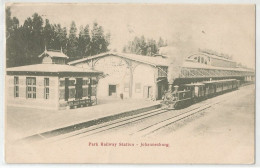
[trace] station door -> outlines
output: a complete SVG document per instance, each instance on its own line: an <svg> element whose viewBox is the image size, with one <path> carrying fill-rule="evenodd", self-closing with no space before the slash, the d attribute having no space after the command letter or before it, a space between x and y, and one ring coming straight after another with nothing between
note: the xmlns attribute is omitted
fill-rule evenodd
<svg viewBox="0 0 260 168"><path fill-rule="evenodd" d="M152 96L152 86L144 86L144 98L151 98Z"/></svg>
<svg viewBox="0 0 260 168"><path fill-rule="evenodd" d="M109 85L109 96L116 96L116 85Z"/></svg>

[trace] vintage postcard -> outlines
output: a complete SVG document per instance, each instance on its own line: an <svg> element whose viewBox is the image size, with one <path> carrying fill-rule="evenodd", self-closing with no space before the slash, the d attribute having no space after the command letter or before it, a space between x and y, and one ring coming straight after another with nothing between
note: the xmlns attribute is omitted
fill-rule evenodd
<svg viewBox="0 0 260 168"><path fill-rule="evenodd" d="M6 65L5 74L5 162L10 163L90 163L199 164L254 164L255 160L255 5L237 4L104 4L78 3L5 3L5 12Z"/></svg>

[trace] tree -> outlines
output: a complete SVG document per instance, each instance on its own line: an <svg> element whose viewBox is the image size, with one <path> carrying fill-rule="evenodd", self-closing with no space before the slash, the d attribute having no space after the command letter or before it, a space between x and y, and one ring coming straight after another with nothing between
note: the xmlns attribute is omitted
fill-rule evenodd
<svg viewBox="0 0 260 168"><path fill-rule="evenodd" d="M94 21L93 26L91 33L91 55L95 55L100 53L108 51L108 47L110 39L110 34L107 34L107 36L104 35L104 31L102 26L99 26L97 22L95 22Z"/></svg>
<svg viewBox="0 0 260 168"><path fill-rule="evenodd" d="M160 38L158 43L153 39L147 39L143 36L140 37L140 38L136 36L133 40L134 41L129 41L127 45L123 47L123 52L128 53L132 53L141 55L145 55L152 56L158 53L159 46L164 46L166 45L162 38Z"/></svg>
<svg viewBox="0 0 260 168"><path fill-rule="evenodd" d="M160 37L158 41L158 44L157 44L159 48L162 47L163 47L167 46L167 42L165 41Z"/></svg>
<svg viewBox="0 0 260 168"><path fill-rule="evenodd" d="M6 11L6 53L7 67L12 66L13 66L12 62L13 63L15 59L14 57L15 57L13 53L12 52L14 43L13 45L13 19L11 18L11 14L10 7L7 7L5 13Z"/></svg>
<svg viewBox="0 0 260 168"><path fill-rule="evenodd" d="M78 46L77 30L77 29L76 25L74 21L72 21L70 28L68 43L67 47L68 53L67 51L68 56L72 57L76 57L78 54L77 50Z"/></svg>
<svg viewBox="0 0 260 168"><path fill-rule="evenodd" d="M55 36L54 38L54 27L50 24L48 19L45 20L45 25L43 29L43 33L44 43L47 48L54 48L55 44L54 43Z"/></svg>
<svg viewBox="0 0 260 168"><path fill-rule="evenodd" d="M151 56L157 53L158 51L158 47L155 40L153 39L148 39L147 42L147 50L146 55L147 55Z"/></svg>
<svg viewBox="0 0 260 168"><path fill-rule="evenodd" d="M43 51L44 47L44 41L42 33L43 31L43 21L41 17L36 13L34 14L33 14L32 18L27 18L25 21L21 31L22 31L22 38L24 46L25 51L24 55L26 63L24 64L32 64L39 63L40 60L36 57Z"/></svg>
<svg viewBox="0 0 260 168"><path fill-rule="evenodd" d="M84 29L82 25L80 28L79 38L78 43L78 50L81 57L88 56L92 53L90 53L91 44L91 40L89 32L89 25L86 25Z"/></svg>
<svg viewBox="0 0 260 168"><path fill-rule="evenodd" d="M67 31L66 27L64 27L62 28L60 24L54 24L53 26L54 34L53 45L53 49L60 50L62 47L63 52L66 53L67 53L67 49L66 48L68 39L67 38Z"/></svg>
<svg viewBox="0 0 260 168"><path fill-rule="evenodd" d="M102 26L99 26L96 22L93 24L93 28L90 33L89 25L80 28L79 36L77 36L77 28L74 20L71 24L69 31L69 35L67 37L67 28L63 27L59 24L51 24L47 18L44 25L42 17L39 14L35 13L30 17L28 17L20 27L19 21L16 17L12 17L10 7L6 7L6 61L7 67L19 66L23 65L39 63L42 61L37 57L44 51L45 45L49 49L53 49L58 50L62 48L64 53L70 56L71 60L86 56L93 55L108 51L108 47L110 43L110 33L105 34Z"/></svg>

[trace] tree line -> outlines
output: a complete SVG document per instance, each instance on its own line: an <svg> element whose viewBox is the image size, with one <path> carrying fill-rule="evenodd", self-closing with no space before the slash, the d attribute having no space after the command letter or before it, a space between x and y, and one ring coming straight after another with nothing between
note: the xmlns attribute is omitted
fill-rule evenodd
<svg viewBox="0 0 260 168"><path fill-rule="evenodd" d="M68 31L67 27L63 27L59 24L51 24L48 19L43 20L42 16L36 13L26 19L23 24L20 25L19 20L15 17L11 17L11 12L10 8L6 8L6 66L9 67L20 66L24 65L40 63L38 57L44 50L46 45L46 49L61 50L62 47L64 53L69 56L69 61L82 58L87 56L94 55L108 51L108 47L110 43L110 33L105 33L103 27L96 22L95 21L90 29L89 25L82 26L78 29L75 22L73 20Z"/></svg>
<svg viewBox="0 0 260 168"><path fill-rule="evenodd" d="M167 42L160 37L158 41L155 40L150 38L145 38L144 36L138 37L136 36L133 40L128 42L128 44L124 46L123 51L123 52L128 53L140 54L141 55L152 56L159 53L158 52L160 47L164 47L167 46Z"/></svg>

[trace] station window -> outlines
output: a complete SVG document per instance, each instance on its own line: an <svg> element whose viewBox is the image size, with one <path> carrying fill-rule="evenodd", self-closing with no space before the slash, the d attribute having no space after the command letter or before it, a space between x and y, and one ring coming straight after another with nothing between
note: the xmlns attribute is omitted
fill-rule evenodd
<svg viewBox="0 0 260 168"><path fill-rule="evenodd" d="M34 77L26 77L26 97L30 99L36 99L36 78Z"/></svg>
<svg viewBox="0 0 260 168"><path fill-rule="evenodd" d="M49 99L49 78L44 78L44 99Z"/></svg>
<svg viewBox="0 0 260 168"><path fill-rule="evenodd" d="M141 91L141 83L136 83L135 86L135 91L136 93L140 93Z"/></svg>
<svg viewBox="0 0 260 168"><path fill-rule="evenodd" d="M124 91L127 92L129 91L129 82L125 83L124 84Z"/></svg>
<svg viewBox="0 0 260 168"><path fill-rule="evenodd" d="M14 77L14 97L19 97L19 77Z"/></svg>

